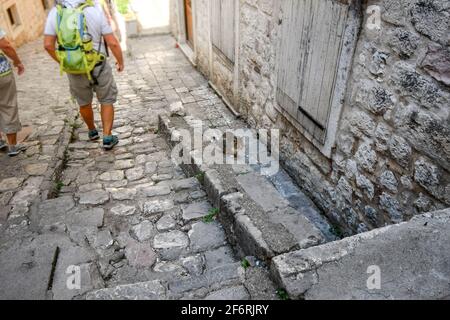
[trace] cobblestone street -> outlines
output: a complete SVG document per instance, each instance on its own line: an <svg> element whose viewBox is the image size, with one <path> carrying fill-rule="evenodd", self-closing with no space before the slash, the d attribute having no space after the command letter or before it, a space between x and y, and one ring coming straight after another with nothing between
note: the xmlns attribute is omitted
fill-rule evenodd
<svg viewBox="0 0 450 320"><path fill-rule="evenodd" d="M209 121L217 127L228 126L234 120L221 101L208 86L207 82L189 63L175 45L175 41L167 35L131 41L131 54L127 57L126 71L116 77L120 93L114 130L122 140L114 152L104 152L99 143L88 142L87 132L69 95L66 78L59 76L57 66L44 54L40 40L19 49L27 68L27 74L18 80L21 119L28 135L25 141L28 151L16 159L10 159L3 152L0 156L0 214L0 262L0 297L30 299L114 299L118 298L145 299L217 298L234 299L276 299L276 289L270 281L264 264L249 258L248 267L236 259L222 227L213 217L216 210L208 201L204 190L196 177L188 178L170 159L170 150L163 137L158 134L158 114L167 113L171 103L181 101L197 113L206 112ZM79 267L81 272L81 289L67 287L67 281L74 271L71 266ZM97 124L101 126L97 107Z"/></svg>
<svg viewBox="0 0 450 320"><path fill-rule="evenodd" d="M0 300L184 300L182 309L164 306L164 314L191 315L235 314L270 315L263 305L237 303L225 308L194 307L190 300L445 300L450 298L450 18L450 0L374 0L368 1L314 0L101 0L0 0L0 125L2 149L0 155ZM76 104L88 104L91 99L87 79L71 76L72 97L67 76L59 73L61 68L75 75L90 70L104 108L93 98L94 120L100 136L94 131L91 111ZM100 71L105 46L109 48L114 85L109 67ZM10 75L10 63L16 66L17 99ZM14 132L19 129L16 100L22 125L15 145Z"/></svg>

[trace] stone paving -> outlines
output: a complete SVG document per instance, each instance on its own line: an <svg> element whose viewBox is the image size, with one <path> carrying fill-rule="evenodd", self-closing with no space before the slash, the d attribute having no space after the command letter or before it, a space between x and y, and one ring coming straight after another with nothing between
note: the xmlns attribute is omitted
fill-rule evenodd
<svg viewBox="0 0 450 320"><path fill-rule="evenodd" d="M20 50L20 55L26 66L26 73L18 79L18 95L20 103L20 115L23 127L23 131L19 134L19 139L28 147L27 152L15 158L9 158L4 152L0 153L0 206L0 231L5 227L5 222L9 218L7 233L23 222L24 215L28 214L32 202L39 198L48 198L48 191L52 189L50 182L66 145L69 140L68 132L75 113L74 106L68 93L66 78L60 77L59 73L54 71L57 67L53 61L42 52L42 45L40 41L24 45Z"/></svg>
<svg viewBox="0 0 450 320"><path fill-rule="evenodd" d="M28 67L28 75L18 80L22 120L33 130L26 140L29 150L14 161L2 154L0 158L2 170L0 174L0 284L0 298L27 299L277 299L276 288L270 280L265 264L249 256L244 265L235 256L221 225L212 218L216 209L209 203L205 192L196 178L189 178L170 160L170 149L158 132L158 115L167 112L171 103L180 101L193 112L203 112L203 108L210 107L207 115L211 125L218 127L231 123L233 118L202 77L175 47L175 41L167 35L130 41L131 53L127 58L126 72L116 77L120 93L114 130L122 142L111 152L104 152L98 143L88 142L86 130L69 96L65 78L58 75L57 68L42 51L40 42L31 43L20 50ZM70 281L80 273L80 288ZM99 112L95 113L100 127Z"/></svg>

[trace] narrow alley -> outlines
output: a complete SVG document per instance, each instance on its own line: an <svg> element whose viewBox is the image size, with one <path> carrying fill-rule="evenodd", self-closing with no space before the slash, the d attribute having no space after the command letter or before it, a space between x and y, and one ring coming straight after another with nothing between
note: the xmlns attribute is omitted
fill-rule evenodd
<svg viewBox="0 0 450 320"><path fill-rule="evenodd" d="M0 297L7 298L44 299L101 298L177 299L188 298L276 299L276 289L268 278L266 268L255 260L244 268L241 261L236 259L221 226L214 218L215 209L208 201L205 192L196 177L187 178L170 159L170 151L163 137L158 134L158 115L168 111L169 104L177 101L206 107L208 119L218 127L234 120L219 98L208 88L206 80L196 71L175 47L175 41L168 35L131 41L132 50L127 59L126 72L116 76L120 93L114 131L121 139L119 147L110 153L102 151L100 144L88 142L87 132L70 97L66 80L58 75L58 67L42 52L39 40L20 49L28 67L27 73L19 82L22 121L28 127L27 152L15 161L1 153L2 172L0 186L2 206L0 259L2 263L0 275ZM66 285L71 266L81 266L81 290L69 290ZM34 284L31 291L28 280Z"/></svg>
<svg viewBox="0 0 450 320"><path fill-rule="evenodd" d="M21 77L15 73L22 129L17 138L27 149L12 159L5 150L0 152L0 300L184 300L269 300L276 305L281 300L447 300L450 296L450 39L450 0L379 0L361 1L339 0L215 0L75 1L94 14L106 12L101 33L112 55L109 59L119 92L112 133L120 139L116 146L105 123L105 141L94 141L96 130L89 131L69 90L69 81L45 50L53 54L54 30L46 31L46 50L43 44L44 21L56 1L0 0L0 34L7 44L1 49L20 70L22 60L26 71ZM60 12L57 28L57 52L73 62L71 51L78 51L85 62L91 55L89 34L75 31L86 13L68 7L62 11L78 16L63 21L76 44L62 45ZM99 102L93 99L96 127L103 133ZM100 99L108 111L116 91L108 75L110 99ZM20 59L6 54L10 42L17 48ZM20 146L2 145L13 155ZM122 61L120 45L125 56L125 70L120 73ZM74 74L88 71L77 68L67 70ZM173 313L189 314L173 307Z"/></svg>

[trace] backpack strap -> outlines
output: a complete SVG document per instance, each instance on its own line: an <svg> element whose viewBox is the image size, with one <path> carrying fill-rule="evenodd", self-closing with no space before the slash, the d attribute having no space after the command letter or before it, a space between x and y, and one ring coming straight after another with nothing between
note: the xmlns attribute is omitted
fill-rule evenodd
<svg viewBox="0 0 450 320"><path fill-rule="evenodd" d="M86 0L86 1L78 6L78 9L83 10L88 7L95 7L95 4L93 0Z"/></svg>
<svg viewBox="0 0 450 320"><path fill-rule="evenodd" d="M78 10L80 14L79 19L79 27L78 25L80 37L82 40L84 36L85 35L83 34L88 32L87 27L84 11L87 7L95 7L95 3L91 0L86 0L86 1L78 6L77 10ZM90 81L92 80L92 76L90 72L89 71L86 75ZM86 57L86 56L83 57L85 65L89 64L88 63Z"/></svg>
<svg viewBox="0 0 450 320"><path fill-rule="evenodd" d="M60 25L61 25L62 16L62 12L63 8L62 4L58 3L56 6L57 12L56 16L57 16L56 28L56 32L58 41L58 47L59 45L60 39L62 38ZM63 75L63 63L64 63L62 59L60 59L60 74Z"/></svg>

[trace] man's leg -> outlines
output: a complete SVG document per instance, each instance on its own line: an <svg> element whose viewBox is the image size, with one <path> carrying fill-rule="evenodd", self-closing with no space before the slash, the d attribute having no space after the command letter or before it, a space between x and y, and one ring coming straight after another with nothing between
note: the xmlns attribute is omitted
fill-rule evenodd
<svg viewBox="0 0 450 320"><path fill-rule="evenodd" d="M68 74L68 78L70 83L70 89L72 96L76 99L78 104L80 107L80 113L82 118L86 124L89 130L88 136L89 140L94 141L100 138L96 129L93 108L92 110L93 93L91 84L87 76L83 75L76 75Z"/></svg>
<svg viewBox="0 0 450 320"><path fill-rule="evenodd" d="M92 107L92 104L87 104L89 105L81 106L80 109L80 113L89 130L95 130L96 128L94 119L94 115Z"/></svg>
<svg viewBox="0 0 450 320"><path fill-rule="evenodd" d="M112 135L112 131L114 120L114 109L113 105L108 104L104 104L102 105L101 106L101 115L103 127L103 135L106 136L110 136Z"/></svg>
<svg viewBox="0 0 450 320"><path fill-rule="evenodd" d="M117 136L113 136L112 133L113 124L114 120L114 108L112 104L102 104L101 109L101 114L103 126L103 148L106 150L110 150L116 145L120 142Z"/></svg>
<svg viewBox="0 0 450 320"><path fill-rule="evenodd" d="M112 131L114 122L114 118L115 114L114 109L114 104L117 100L117 86L115 82L110 64L107 61L104 66L102 71L97 79L99 84L95 88L96 93L99 101L101 105L101 115L103 126L103 148L106 150L110 150L120 142L117 136L112 135Z"/></svg>
<svg viewBox="0 0 450 320"><path fill-rule="evenodd" d="M97 130L95 125L94 114L92 107L92 103L80 107L80 113L89 130L88 137L90 141L95 141L99 139L100 137Z"/></svg>

